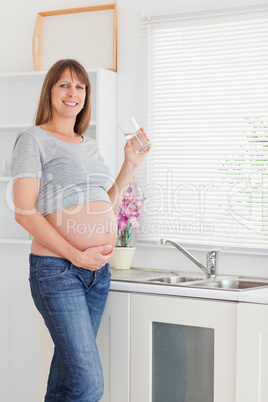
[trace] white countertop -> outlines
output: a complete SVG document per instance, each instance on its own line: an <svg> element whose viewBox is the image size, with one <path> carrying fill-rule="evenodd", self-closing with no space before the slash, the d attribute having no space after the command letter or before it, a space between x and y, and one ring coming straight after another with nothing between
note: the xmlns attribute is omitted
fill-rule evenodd
<svg viewBox="0 0 268 402"><path fill-rule="evenodd" d="M268 304L268 288L261 288L263 289L258 289L245 291L243 292L239 292L239 296L238 301L241 302L253 303L262 304Z"/></svg>
<svg viewBox="0 0 268 402"><path fill-rule="evenodd" d="M140 269L120 270L115 270L111 268L112 278L110 289L115 291L130 292L164 295L198 298L242 302L264 304L268 304L268 287L266 288L247 290L240 291L234 290L212 289L192 287L188 284L178 286L167 284L160 284L144 283L143 280L149 277L156 276L154 277L163 276L170 272L144 270ZM200 279L203 277L200 274Z"/></svg>

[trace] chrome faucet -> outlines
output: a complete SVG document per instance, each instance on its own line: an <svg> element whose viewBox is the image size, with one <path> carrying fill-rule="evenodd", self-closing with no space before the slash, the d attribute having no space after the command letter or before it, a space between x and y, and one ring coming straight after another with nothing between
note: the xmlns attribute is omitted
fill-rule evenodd
<svg viewBox="0 0 268 402"><path fill-rule="evenodd" d="M217 274L217 264L218 250L210 250L207 254L207 265L206 267L201 263L185 249L179 244L176 242L169 240L165 239L161 239L160 242L163 245L167 243L169 243L173 245L174 246L193 262L202 270L206 273L207 277L211 278L215 278Z"/></svg>

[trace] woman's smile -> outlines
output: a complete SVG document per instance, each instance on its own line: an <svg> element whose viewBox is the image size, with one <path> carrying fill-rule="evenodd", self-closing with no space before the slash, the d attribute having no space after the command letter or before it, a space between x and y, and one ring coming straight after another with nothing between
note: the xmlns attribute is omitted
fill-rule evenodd
<svg viewBox="0 0 268 402"><path fill-rule="evenodd" d="M71 102L63 101L64 104L71 107L74 107L79 104L75 102Z"/></svg>

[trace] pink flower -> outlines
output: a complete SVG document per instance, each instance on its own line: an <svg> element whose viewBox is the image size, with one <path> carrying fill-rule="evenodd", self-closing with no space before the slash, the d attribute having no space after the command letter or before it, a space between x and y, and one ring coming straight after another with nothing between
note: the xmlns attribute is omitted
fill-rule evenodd
<svg viewBox="0 0 268 402"><path fill-rule="evenodd" d="M119 221L118 224L119 229L123 232L124 232L125 228L126 230L128 220L127 219L127 218L123 216Z"/></svg>
<svg viewBox="0 0 268 402"><path fill-rule="evenodd" d="M128 217L132 216L135 210L132 208L128 206L124 206L121 208L121 212L123 216Z"/></svg>
<svg viewBox="0 0 268 402"><path fill-rule="evenodd" d="M119 221L122 217L122 213L120 211L116 211L115 214L116 220Z"/></svg>
<svg viewBox="0 0 268 402"><path fill-rule="evenodd" d="M131 203L136 206L137 205L138 199L136 197L132 196L131 199Z"/></svg>
<svg viewBox="0 0 268 402"><path fill-rule="evenodd" d="M129 221L133 227L134 228L138 228L139 226L139 221L138 217L134 216L131 216L129 219Z"/></svg>
<svg viewBox="0 0 268 402"><path fill-rule="evenodd" d="M140 209L144 207L145 203L143 201L139 200L136 205L140 208Z"/></svg>

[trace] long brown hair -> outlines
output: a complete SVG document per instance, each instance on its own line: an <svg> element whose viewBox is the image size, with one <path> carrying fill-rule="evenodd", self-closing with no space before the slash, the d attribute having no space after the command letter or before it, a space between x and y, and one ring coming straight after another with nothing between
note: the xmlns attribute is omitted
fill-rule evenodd
<svg viewBox="0 0 268 402"><path fill-rule="evenodd" d="M91 87L88 75L86 71L82 65L75 60L71 59L62 59L55 63L48 71L44 80L37 110L35 122L36 125L46 124L50 121L52 113L51 102L51 92L52 88L59 80L65 70L69 68L71 75L75 74L80 82L85 85L86 89L86 94L84 106L83 108L77 116L74 128L74 132L78 134L82 134L86 131L88 127L90 122L91 112L91 100L90 96L91 92Z"/></svg>

